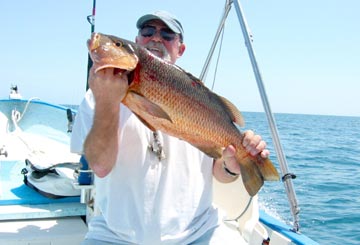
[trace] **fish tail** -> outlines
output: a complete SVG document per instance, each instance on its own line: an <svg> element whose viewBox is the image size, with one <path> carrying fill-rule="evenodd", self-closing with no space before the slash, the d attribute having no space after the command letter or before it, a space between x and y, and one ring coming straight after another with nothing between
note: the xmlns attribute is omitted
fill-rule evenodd
<svg viewBox="0 0 360 245"><path fill-rule="evenodd" d="M278 181L280 178L277 170L269 158L263 158L260 156L257 157L258 162L257 166L263 177L265 181Z"/></svg>
<svg viewBox="0 0 360 245"><path fill-rule="evenodd" d="M260 189L263 185L265 180L279 180L279 176L276 169L268 158L264 159L259 156L254 158L250 157L243 159L240 164L241 174L244 185L246 189L250 196L254 196Z"/></svg>

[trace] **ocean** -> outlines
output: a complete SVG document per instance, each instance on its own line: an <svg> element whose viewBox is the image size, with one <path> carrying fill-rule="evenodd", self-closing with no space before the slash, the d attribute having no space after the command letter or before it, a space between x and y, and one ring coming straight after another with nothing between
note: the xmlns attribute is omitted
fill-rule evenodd
<svg viewBox="0 0 360 245"><path fill-rule="evenodd" d="M283 114L274 114L282 146L287 160L289 171L297 176L293 181L300 211L300 231L320 244L359 244L360 238L360 117L329 116L315 115ZM266 182L259 195L260 205L262 209L292 226L292 217L288 199L282 182ZM280 172L277 158L271 139L266 117L264 113L243 112L246 123L245 129L253 129L265 139L271 152L271 158Z"/></svg>

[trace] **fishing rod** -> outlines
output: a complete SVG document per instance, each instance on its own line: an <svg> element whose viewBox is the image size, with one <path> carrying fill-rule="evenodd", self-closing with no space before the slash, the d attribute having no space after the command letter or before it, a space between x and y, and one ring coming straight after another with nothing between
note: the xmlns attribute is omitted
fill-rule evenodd
<svg viewBox="0 0 360 245"><path fill-rule="evenodd" d="M93 2L92 15L88 15L87 17L87 21L90 23L91 27L91 35L95 30L95 22L96 4L96 0L93 0ZM88 54L88 58L87 75L86 90L90 89L89 88L88 79L89 79L89 75L90 67L91 69L93 63L91 59L90 54Z"/></svg>
<svg viewBox="0 0 360 245"><path fill-rule="evenodd" d="M277 128L274 117L272 113L265 89L255 55L252 45L252 40L248 30L246 22L240 4L239 0L234 0L235 7L243 34L251 62L258 87L261 97L264 109L266 113L267 119L269 124L277 155L279 161L282 174L282 180L285 186L286 191L291 208L292 216L293 214L293 231L298 232L300 228L299 221L299 214L300 210L298 206L297 200L294 188L292 183L292 179L296 177L294 174L289 173L286 159L280 140Z"/></svg>

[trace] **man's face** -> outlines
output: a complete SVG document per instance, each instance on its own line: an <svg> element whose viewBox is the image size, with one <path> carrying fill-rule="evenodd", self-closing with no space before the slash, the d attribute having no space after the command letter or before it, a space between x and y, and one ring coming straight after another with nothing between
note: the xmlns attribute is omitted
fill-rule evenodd
<svg viewBox="0 0 360 245"><path fill-rule="evenodd" d="M136 42L146 48L155 55L161 58L170 62L171 63L175 63L178 58L182 55L185 49L185 45L180 41L180 36L172 32L162 21L158 20L152 20L147 22L144 26L144 30L140 30L138 35L136 38ZM140 33L146 34L145 36ZM160 33L162 30L163 34ZM156 30L154 34L154 29Z"/></svg>

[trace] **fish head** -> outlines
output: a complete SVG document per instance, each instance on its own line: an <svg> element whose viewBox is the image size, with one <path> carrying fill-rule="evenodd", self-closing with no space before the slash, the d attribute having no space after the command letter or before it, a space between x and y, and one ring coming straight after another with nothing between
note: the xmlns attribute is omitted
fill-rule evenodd
<svg viewBox="0 0 360 245"><path fill-rule="evenodd" d="M91 37L87 42L87 46L89 51L90 56L93 62L93 66L96 72L105 68L115 68L119 69L123 71L130 71L134 70L138 63L139 59L136 54L133 43L129 41L113 36L94 32Z"/></svg>

